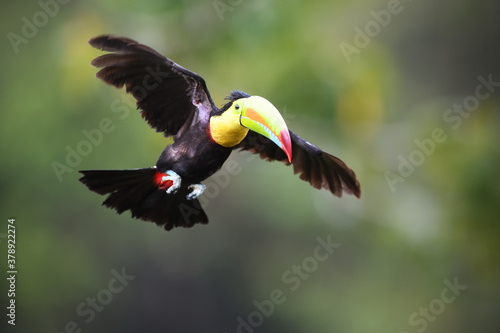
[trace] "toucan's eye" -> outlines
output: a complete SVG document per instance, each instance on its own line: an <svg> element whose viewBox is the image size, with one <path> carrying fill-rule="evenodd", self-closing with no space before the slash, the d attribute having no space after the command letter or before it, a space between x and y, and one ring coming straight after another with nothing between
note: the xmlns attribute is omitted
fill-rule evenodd
<svg viewBox="0 0 500 333"><path fill-rule="evenodd" d="M241 105L237 104L235 106L235 110L239 110L240 106Z"/></svg>

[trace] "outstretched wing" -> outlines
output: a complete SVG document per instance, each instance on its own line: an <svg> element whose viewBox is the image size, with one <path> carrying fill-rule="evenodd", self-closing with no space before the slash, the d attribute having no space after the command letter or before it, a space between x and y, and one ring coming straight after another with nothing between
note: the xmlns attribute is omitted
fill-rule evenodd
<svg viewBox="0 0 500 333"><path fill-rule="evenodd" d="M89 41L90 45L98 49L111 52L94 59L91 64L102 69L95 75L105 82L119 88L125 86L127 92L133 95L144 119L159 132L164 132L165 136L179 136L196 121L201 120L208 121L211 110L215 108L203 78L197 74L184 68L150 48L135 41L127 38L106 35L94 38Z"/></svg>
<svg viewBox="0 0 500 333"><path fill-rule="evenodd" d="M341 197L343 192L354 195L359 198L361 194L360 186L354 172L340 159L323 151L297 135L290 130L290 136L292 143L292 164L294 169L294 173L299 175L301 179L308 182L315 188L319 189L324 188L328 190L337 197ZM271 161L276 160L284 163L290 165L285 152L270 140L256 133L250 131L246 137L237 147L242 150L246 150L260 155L261 158Z"/></svg>

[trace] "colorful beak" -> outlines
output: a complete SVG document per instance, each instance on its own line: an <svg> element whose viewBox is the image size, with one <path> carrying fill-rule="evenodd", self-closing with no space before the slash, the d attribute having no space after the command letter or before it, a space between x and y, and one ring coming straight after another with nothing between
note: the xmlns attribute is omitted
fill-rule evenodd
<svg viewBox="0 0 500 333"><path fill-rule="evenodd" d="M249 129L266 137L272 141L285 152L290 163L292 159L292 149L289 131L285 122L278 110L270 102L263 98L258 96L252 96L245 99L242 108L240 119L241 125Z"/></svg>

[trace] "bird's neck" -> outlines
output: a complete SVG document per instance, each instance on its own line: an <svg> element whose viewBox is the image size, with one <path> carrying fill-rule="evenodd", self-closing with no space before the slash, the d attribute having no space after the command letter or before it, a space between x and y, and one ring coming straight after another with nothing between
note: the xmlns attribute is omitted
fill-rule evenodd
<svg viewBox="0 0 500 333"><path fill-rule="evenodd" d="M209 124L209 133L213 141L222 146L227 147L233 147L237 145L244 139L248 132L248 128L241 126L238 114L229 110L217 116L211 116Z"/></svg>

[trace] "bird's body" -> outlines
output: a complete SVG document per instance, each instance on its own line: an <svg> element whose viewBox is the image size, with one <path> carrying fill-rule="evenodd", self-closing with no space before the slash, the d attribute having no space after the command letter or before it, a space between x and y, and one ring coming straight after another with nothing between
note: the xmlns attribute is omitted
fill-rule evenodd
<svg viewBox="0 0 500 333"><path fill-rule="evenodd" d="M97 75L102 80L117 87L126 86L127 91L135 97L144 119L156 130L174 138L174 142L164 149L157 161L155 167L129 170L98 170L80 171L84 175L80 180L91 190L101 194L110 194L103 204L117 210L119 214L129 209L134 217L154 222L168 230L178 226L190 227L197 223L208 223L208 219L197 198L205 188L201 182L219 170L235 148L256 153L268 160L275 160L293 165L295 173L299 173L301 179L307 181L315 188L324 188L341 197L343 191L360 197L360 187L354 173L339 159L321 150L290 131L276 108L264 98L237 91L231 93L223 107L217 108L211 98L204 80L198 75L180 66L148 47L126 38L110 36L101 36L91 40L90 44L97 48L112 52L96 58L91 64L102 68Z"/></svg>
<svg viewBox="0 0 500 333"><path fill-rule="evenodd" d="M231 153L233 149L228 147L223 147L212 141L206 128L199 126L194 126L185 133L173 143L165 148L156 163L156 166L159 171L164 173L168 170L173 170L187 182L191 184L199 183L207 178L220 169Z"/></svg>

